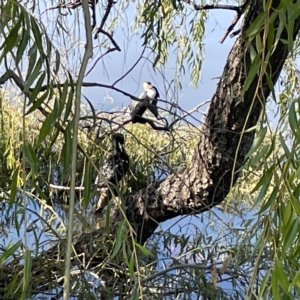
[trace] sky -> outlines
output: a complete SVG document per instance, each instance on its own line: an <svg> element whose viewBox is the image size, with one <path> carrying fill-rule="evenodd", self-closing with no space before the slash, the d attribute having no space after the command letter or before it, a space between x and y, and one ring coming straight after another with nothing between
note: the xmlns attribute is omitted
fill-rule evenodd
<svg viewBox="0 0 300 300"><path fill-rule="evenodd" d="M178 97L179 105L185 110L190 110L200 103L207 100L211 99L226 61L226 59L235 40L228 37L223 44L219 43L220 39L236 14L221 10L211 11L207 23L204 44L204 56L201 79L197 88L190 86L190 79L188 73L183 77L182 88ZM107 84L111 84L125 73L134 63L139 56L142 50L139 40L132 36L130 45L127 49L120 44L122 52L113 51L105 60L105 65L102 63L98 63L94 70L85 78L85 81L92 82L99 82ZM145 81L151 81L159 90L161 99L167 99L164 90L163 79L159 72L155 73L150 65L144 65L140 62L135 69L126 77L115 86L127 92L138 96L142 89L142 83ZM109 110L129 105L130 99L115 91L96 88L85 88L84 93L95 106L96 109L103 110ZM164 69L168 82L174 79L174 69L171 67ZM170 59L168 66L174 65L175 60L175 56L170 55ZM121 40L122 37L115 36L117 41ZM110 78L107 78L107 71ZM238 24L235 29L240 25Z"/></svg>

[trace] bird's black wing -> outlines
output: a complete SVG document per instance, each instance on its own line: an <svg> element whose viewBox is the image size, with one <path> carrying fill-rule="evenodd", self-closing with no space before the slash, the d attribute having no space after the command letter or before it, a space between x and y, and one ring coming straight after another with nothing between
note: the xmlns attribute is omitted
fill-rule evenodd
<svg viewBox="0 0 300 300"><path fill-rule="evenodd" d="M99 182L98 176L95 183L100 190L100 195L98 199L93 206L92 211L95 213L100 213L108 203L111 194L107 193L109 188L113 193L117 193L114 187L109 185L110 183L117 184L123 177L129 169L129 157L126 152L121 152L123 153L118 153L114 155L109 156L103 163L100 169L102 179ZM107 188L103 190L103 188Z"/></svg>
<svg viewBox="0 0 300 300"><path fill-rule="evenodd" d="M159 115L158 113L157 102L158 102L157 100L153 100L149 106L148 107L148 108L157 119Z"/></svg>
<svg viewBox="0 0 300 300"><path fill-rule="evenodd" d="M129 158L127 154L125 153L119 153L115 154L112 154L107 158L104 160L100 168L101 179L97 176L95 183L99 189L100 188L107 187L109 183L116 184L120 181L127 172L129 168Z"/></svg>

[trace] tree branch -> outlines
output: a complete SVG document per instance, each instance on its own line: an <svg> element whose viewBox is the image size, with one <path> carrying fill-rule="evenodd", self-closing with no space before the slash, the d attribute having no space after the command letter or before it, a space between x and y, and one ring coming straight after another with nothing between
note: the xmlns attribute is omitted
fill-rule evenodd
<svg viewBox="0 0 300 300"><path fill-rule="evenodd" d="M224 34L219 41L221 43L223 43L229 34L233 29L239 20L240 18L244 13L250 3L251 0L245 0L244 4L241 7L240 5L240 10L238 11L236 16L233 20L230 26L229 26ZM231 38L238 34L240 31L241 30L237 30L229 36L231 37Z"/></svg>
<svg viewBox="0 0 300 300"><path fill-rule="evenodd" d="M117 51L119 51L120 53L121 49L113 38L112 34L110 34L102 29L98 31L100 32L98 33L101 33L107 36L115 47Z"/></svg>
<svg viewBox="0 0 300 300"><path fill-rule="evenodd" d="M237 12L236 16L233 20L231 24L226 31L219 41L221 43L223 43L229 34L233 29L239 20L242 15L243 15L251 0L245 0L243 4L244 5L239 6L220 4L214 4L198 5L194 3L196 2L189 0L181 0L184 2L190 5L196 10L198 11L203 10L220 9L227 10L232 10Z"/></svg>
<svg viewBox="0 0 300 300"><path fill-rule="evenodd" d="M97 30L94 36L94 39L96 39L98 35L102 30L107 19L113 6L116 2L113 0L108 0L107 8L106 9L105 13Z"/></svg>
<svg viewBox="0 0 300 300"><path fill-rule="evenodd" d="M208 10L215 9L232 10L238 12L241 10L241 6L228 5L222 4L214 4L198 5L194 3L196 2L189 0L181 0L184 2L190 5L196 10Z"/></svg>

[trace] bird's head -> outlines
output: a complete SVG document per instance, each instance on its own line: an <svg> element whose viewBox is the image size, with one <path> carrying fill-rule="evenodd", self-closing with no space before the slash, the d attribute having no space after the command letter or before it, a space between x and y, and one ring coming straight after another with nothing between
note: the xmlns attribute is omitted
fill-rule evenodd
<svg viewBox="0 0 300 300"><path fill-rule="evenodd" d="M151 89L152 89L152 85L151 82L144 82L143 85L144 90L147 91Z"/></svg>
<svg viewBox="0 0 300 300"><path fill-rule="evenodd" d="M143 85L143 87L146 92L148 96L149 97L155 99L159 98L159 94L157 88L150 83L152 82L144 82Z"/></svg>
<svg viewBox="0 0 300 300"><path fill-rule="evenodd" d="M124 135L120 133L114 133L112 136L112 137L115 141L119 142L123 145L125 142Z"/></svg>
<svg viewBox="0 0 300 300"><path fill-rule="evenodd" d="M112 138L114 142L115 148L116 151L119 152L123 152L125 151L124 146L125 141L124 136L124 135L120 133L116 133L112 135Z"/></svg>

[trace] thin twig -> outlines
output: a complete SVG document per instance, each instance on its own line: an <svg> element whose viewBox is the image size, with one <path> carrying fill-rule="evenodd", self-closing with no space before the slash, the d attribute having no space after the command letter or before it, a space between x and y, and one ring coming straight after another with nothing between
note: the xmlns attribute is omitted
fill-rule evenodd
<svg viewBox="0 0 300 300"><path fill-rule="evenodd" d="M183 115L173 121L169 126L169 128L172 128L177 122L182 120L186 117L189 116L196 120L192 115L194 112L198 111L199 108L211 102L211 99L210 99L208 100L207 100L199 104L195 107L192 109L188 111L185 111L179 107L181 111L185 112L184 113Z"/></svg>
<svg viewBox="0 0 300 300"><path fill-rule="evenodd" d="M167 273L173 270L180 269L191 268L203 270L210 270L212 267L212 263L211 265L195 264L178 264L180 265L175 265L158 272L144 279L143 279L141 283L143 284L154 279L158 277L163 276Z"/></svg>
<svg viewBox="0 0 300 300"><path fill-rule="evenodd" d="M80 2L69 2L65 4L62 3L58 5L47 8L46 11L51 10L65 8L70 9L74 9L80 6L82 6L82 3Z"/></svg>
<svg viewBox="0 0 300 300"><path fill-rule="evenodd" d="M103 57L109 53L118 50L115 48L110 48L105 52L98 58L97 59L93 65L90 69L86 74L85 76L86 76L94 69L97 64Z"/></svg>
<svg viewBox="0 0 300 300"><path fill-rule="evenodd" d="M113 34L111 34L107 32L102 29L101 28L100 33L101 33L105 35L109 38L111 42L114 46L114 48L107 48L109 49L98 58L90 69L85 76L86 76L93 70L96 65L103 57L109 53L117 50L117 51L121 52L121 49L117 43L114 39L112 35Z"/></svg>
<svg viewBox="0 0 300 300"><path fill-rule="evenodd" d="M145 46L140 56L130 69L123 75L112 84L112 86L114 86L120 81L126 77L135 67L139 62L143 56L144 53L146 49L146 48Z"/></svg>

